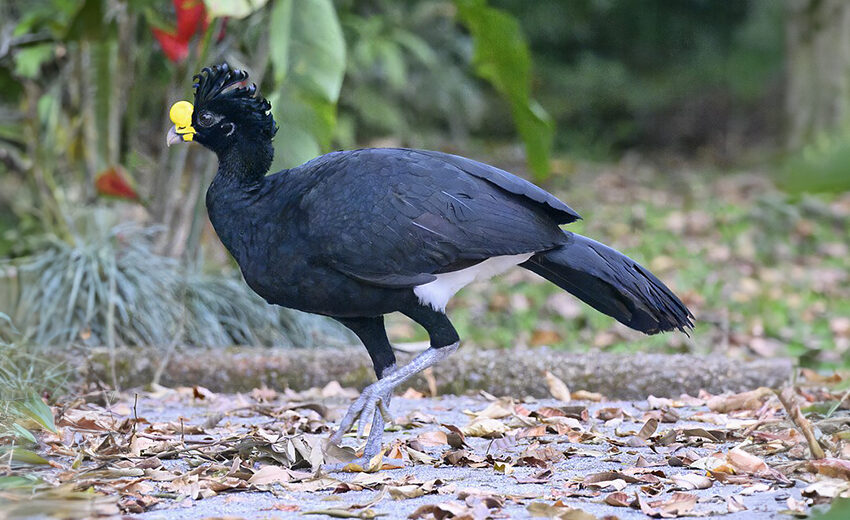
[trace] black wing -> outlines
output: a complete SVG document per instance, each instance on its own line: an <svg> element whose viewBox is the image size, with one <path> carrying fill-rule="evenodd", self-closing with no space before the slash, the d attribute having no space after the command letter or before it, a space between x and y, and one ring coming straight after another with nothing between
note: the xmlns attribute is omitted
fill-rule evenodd
<svg viewBox="0 0 850 520"><path fill-rule="evenodd" d="M369 149L328 154L289 172L311 180L300 201L311 251L318 253L314 259L362 281L389 287L411 287L432 281L435 274L464 268L491 257L544 251L563 243L565 238L558 225L580 218L572 209L547 192L520 178L488 165L453 155L405 149Z"/></svg>

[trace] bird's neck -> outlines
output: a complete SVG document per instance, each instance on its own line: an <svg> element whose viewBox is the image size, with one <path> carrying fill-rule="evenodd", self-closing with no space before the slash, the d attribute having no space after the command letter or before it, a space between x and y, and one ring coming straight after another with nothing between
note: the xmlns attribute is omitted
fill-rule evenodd
<svg viewBox="0 0 850 520"><path fill-rule="evenodd" d="M269 141L261 142L246 140L240 140L224 150L216 150L219 162L218 172L207 190L206 199L207 210L211 221L223 243L238 260L246 246L243 242L248 239L249 232L254 226L254 218L260 212L256 206L270 186L265 175L271 165L273 154L273 149Z"/></svg>
<svg viewBox="0 0 850 520"><path fill-rule="evenodd" d="M262 214L263 195L270 186L264 174L269 170L272 152L263 150L261 146L250 149L246 146L239 148L234 146L229 150L218 153L219 165L218 172L206 192L206 204L209 218L221 241L241 266L250 250L257 222L257 215Z"/></svg>
<svg viewBox="0 0 850 520"><path fill-rule="evenodd" d="M240 138L231 146L217 153L219 161L218 177L222 177L229 184L235 184L248 188L258 185L262 182L272 163L274 150L270 140L262 141Z"/></svg>

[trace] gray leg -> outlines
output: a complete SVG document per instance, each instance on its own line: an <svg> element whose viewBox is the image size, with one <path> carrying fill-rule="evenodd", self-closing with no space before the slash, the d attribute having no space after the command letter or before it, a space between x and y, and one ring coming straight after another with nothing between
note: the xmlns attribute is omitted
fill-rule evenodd
<svg viewBox="0 0 850 520"><path fill-rule="evenodd" d="M339 444L344 434L351 428L356 420L358 424L358 439L364 432L367 424L371 423L372 427L365 446L363 459L366 463L380 451L385 417L389 419L388 405L394 389L399 385L414 375L444 360L458 349L459 341L450 345L439 348L432 347L416 356L411 362L404 366L399 368L392 367L384 371L382 378L365 389L360 396L351 406L342 420L338 429L331 437L332 442Z"/></svg>

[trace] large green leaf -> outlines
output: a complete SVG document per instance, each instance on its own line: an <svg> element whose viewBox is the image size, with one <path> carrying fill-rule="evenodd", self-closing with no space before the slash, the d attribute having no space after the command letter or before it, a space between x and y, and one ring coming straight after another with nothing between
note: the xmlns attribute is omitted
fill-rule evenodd
<svg viewBox="0 0 850 520"><path fill-rule="evenodd" d="M45 43L22 48L15 53L15 74L21 77L32 79L36 78L40 72L42 64L52 58L54 54L54 45L51 43Z"/></svg>
<svg viewBox="0 0 850 520"><path fill-rule="evenodd" d="M12 408L16 414L30 419L34 421L41 427L51 432L56 433L56 428L52 411L36 393L32 392L26 400L14 402Z"/></svg>
<svg viewBox="0 0 850 520"><path fill-rule="evenodd" d="M37 440L33 434L23 426L17 423L13 423L11 427L10 433L20 442L31 444L36 444Z"/></svg>
<svg viewBox="0 0 850 520"><path fill-rule="evenodd" d="M30 450L14 447L16 448L11 448L11 461L27 464L32 464L45 465L50 463L48 461L36 453ZM9 450L4 448L0 453L3 457L7 457Z"/></svg>
<svg viewBox="0 0 850 520"><path fill-rule="evenodd" d="M525 145L528 162L536 178L545 178L549 172L549 159L555 126L544 109L531 98L531 60L529 50L518 23L514 18L505 12L488 6L485 0L455 0L458 19L468 29L474 40L474 53L473 60L477 74L489 82L509 103L517 129Z"/></svg>
<svg viewBox="0 0 850 520"><path fill-rule="evenodd" d="M280 130L275 140L275 168L291 167L315 156L329 148L336 121L336 106L345 71L346 49L341 27L331 0L277 0L272 8L269 24L270 57L275 83L275 92L269 97Z"/></svg>
<svg viewBox="0 0 850 520"><path fill-rule="evenodd" d="M44 482L40 479L30 475L23 475L19 476L15 475L13 476L4 476L0 477L0 490L30 489Z"/></svg>

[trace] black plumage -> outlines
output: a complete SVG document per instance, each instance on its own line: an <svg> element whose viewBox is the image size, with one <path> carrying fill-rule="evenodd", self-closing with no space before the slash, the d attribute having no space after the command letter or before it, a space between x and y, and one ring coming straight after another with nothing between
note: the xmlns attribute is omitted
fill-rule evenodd
<svg viewBox="0 0 850 520"><path fill-rule="evenodd" d="M438 152L406 149L368 149L330 153L291 169L267 175L273 154L271 140L276 128L267 102L255 95L255 87L236 86L247 76L224 65L206 69L197 77L192 129L194 139L219 155L219 169L205 199L214 228L239 265L248 285L270 303L330 316L354 330L371 354L379 380L353 407L340 428L345 431L357 416L383 430L377 410L390 399L392 387L418 370L435 362L457 346L458 337L440 305L421 297L421 286L476 266L492 258L517 255L516 263L550 280L597 309L631 327L650 334L692 326L690 312L672 292L645 268L613 249L559 227L581 218L574 210L544 190L503 170L466 158ZM383 326L383 314L400 311L424 326L431 338L432 352L406 367L398 368ZM375 433L367 446L367 456L375 449Z"/></svg>

